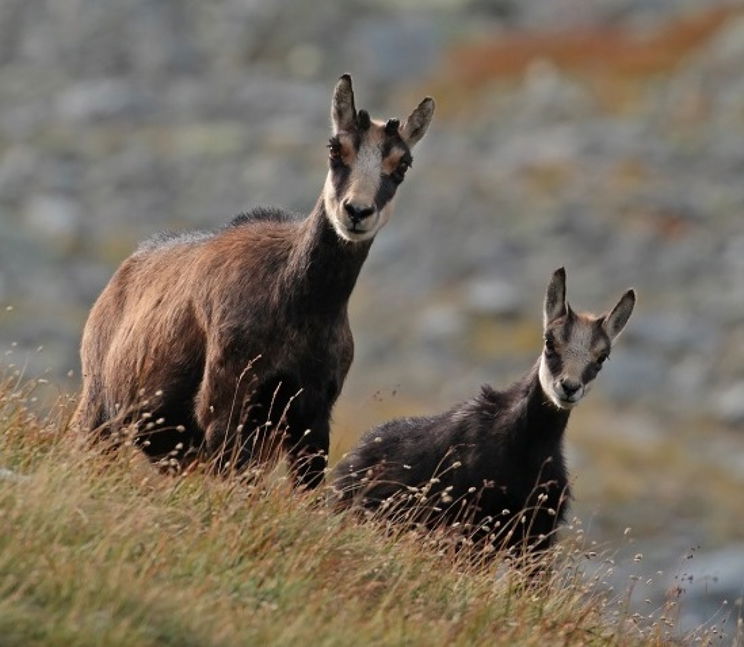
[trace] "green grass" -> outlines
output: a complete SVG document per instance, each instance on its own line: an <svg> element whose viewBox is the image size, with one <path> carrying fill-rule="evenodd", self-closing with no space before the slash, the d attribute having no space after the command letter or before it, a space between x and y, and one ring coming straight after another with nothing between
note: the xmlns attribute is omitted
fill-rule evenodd
<svg viewBox="0 0 744 647"><path fill-rule="evenodd" d="M14 472L0 477L0 645L68 645L427 645L666 645L709 640L703 635L673 640L673 604L643 619L627 610L626 593L602 593L600 584L608 565L600 558L590 558L577 542L566 541L550 556L551 575L527 587L520 572L497 560L485 565L453 554L441 537L383 528L381 523L360 523L351 515L334 514L325 503L325 493L302 494L292 491L278 470L250 484L193 473L177 477L160 474L129 448L112 457L84 447L67 427L69 405L58 405L47 417L39 417L28 408L34 385L18 386L8 380L0 389L0 466Z"/></svg>

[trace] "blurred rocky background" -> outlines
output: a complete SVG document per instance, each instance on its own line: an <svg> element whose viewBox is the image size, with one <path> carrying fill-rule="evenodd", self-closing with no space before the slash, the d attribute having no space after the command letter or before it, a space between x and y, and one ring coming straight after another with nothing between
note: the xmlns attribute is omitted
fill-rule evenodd
<svg viewBox="0 0 744 647"><path fill-rule="evenodd" d="M275 203L304 213L312 207L324 180L330 90L341 72L353 73L358 104L380 117L404 116L425 93L436 97L439 110L399 196L395 216L375 242L351 305L358 354L338 408L334 450L337 456L369 425L399 414L438 410L475 393L482 381L502 385L528 368L539 352L541 299L551 270L566 265L570 299L577 309L603 310L631 285L638 289L640 305L587 403L574 412L568 442L577 500L574 509L590 542L644 558L617 569L616 586L636 572L639 613L683 587L684 626L740 614L744 583L744 10L739 3L704 0L404 0L295 3L284 0L127 0L2 0L0 12L0 344L7 364L31 377L50 373L57 388L76 388L78 342L87 310L119 262L145 237L162 229L214 228L252 205Z"/></svg>

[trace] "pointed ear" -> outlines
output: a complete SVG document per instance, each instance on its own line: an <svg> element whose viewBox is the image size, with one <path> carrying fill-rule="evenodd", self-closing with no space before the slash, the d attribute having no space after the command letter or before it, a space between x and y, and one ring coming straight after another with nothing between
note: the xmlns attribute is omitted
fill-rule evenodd
<svg viewBox="0 0 744 647"><path fill-rule="evenodd" d="M621 298L612 310L604 318L603 327L612 341L620 334L632 314L636 301L636 296L634 290L629 289Z"/></svg>
<svg viewBox="0 0 744 647"><path fill-rule="evenodd" d="M400 134L403 139L410 148L423 138L428 128L434 114L435 104L434 100L430 97L426 97L413 111L405 121L400 130Z"/></svg>
<svg viewBox="0 0 744 647"><path fill-rule="evenodd" d="M347 74L343 74L340 78L335 86L332 99L331 114L333 133L336 134L340 131L350 131L354 129L357 115L355 107L351 76Z"/></svg>
<svg viewBox="0 0 744 647"><path fill-rule="evenodd" d="M562 266L554 272L546 292L544 304L543 321L544 328L547 328L550 323L567 314L566 299L566 274L565 270Z"/></svg>

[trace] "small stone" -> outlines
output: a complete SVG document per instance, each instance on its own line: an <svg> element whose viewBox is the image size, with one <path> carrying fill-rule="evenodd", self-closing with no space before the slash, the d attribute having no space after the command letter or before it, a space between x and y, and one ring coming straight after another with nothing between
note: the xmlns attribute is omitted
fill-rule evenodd
<svg viewBox="0 0 744 647"><path fill-rule="evenodd" d="M467 309L473 314L483 316L502 317L513 317L519 314L523 305L521 296L515 285L498 278L481 278L473 280L466 288L465 300Z"/></svg>
<svg viewBox="0 0 744 647"><path fill-rule="evenodd" d="M744 424L744 379L728 386L712 397L712 413L718 419L728 424L735 425L739 425Z"/></svg>

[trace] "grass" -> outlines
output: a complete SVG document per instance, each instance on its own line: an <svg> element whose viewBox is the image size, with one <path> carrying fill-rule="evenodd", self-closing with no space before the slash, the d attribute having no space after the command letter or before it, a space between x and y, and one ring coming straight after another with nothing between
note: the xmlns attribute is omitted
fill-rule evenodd
<svg viewBox="0 0 744 647"><path fill-rule="evenodd" d="M113 457L83 447L67 426L71 404L64 399L43 417L30 408L36 385L8 379L0 386L0 468L0 519L0 643L5 646L22 645L290 645L312 643L316 645L653 645L709 643L706 632L674 639L674 602L645 617L628 610L628 592L603 591L601 582L613 564L570 538L545 558L551 574L528 586L519 571L502 562L480 563L453 554L441 537L382 527L382 522L360 523L352 515L334 514L325 503L325 492L301 493L292 491L279 470L250 483L208 477L197 471L177 477L157 473L136 451L126 448Z"/></svg>

